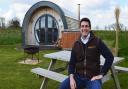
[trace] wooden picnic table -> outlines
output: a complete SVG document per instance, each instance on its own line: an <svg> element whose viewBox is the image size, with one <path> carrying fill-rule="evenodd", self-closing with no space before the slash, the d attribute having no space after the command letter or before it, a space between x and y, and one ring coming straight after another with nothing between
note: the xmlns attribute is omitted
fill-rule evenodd
<svg viewBox="0 0 128 89"><path fill-rule="evenodd" d="M70 61L71 51L68 51L64 50L62 51L55 52L53 53L45 54L44 57L52 59L51 60L51 62L50 62L47 70L53 70L53 66L57 63L55 62L59 60L67 63ZM116 87L116 89L121 89L120 86L120 84L117 76L116 73L114 66L115 65L124 59L120 57L114 57L114 61L112 66L110 70L111 70L112 76L113 79ZM47 85L47 79L48 81L47 77L48 79L47 74L48 73L44 74L47 76L44 76L44 78L40 87L40 89L45 89ZM100 56L100 64L101 66L104 65L105 59L103 56ZM65 78L61 78L64 79L67 77L64 75L65 76L61 75L60 75L56 74L59 76L63 76ZM50 77L48 78L54 79L52 78L56 76L53 76L51 77L49 74ZM62 82L64 80L57 80ZM39 73L41 71L39 68Z"/></svg>
<svg viewBox="0 0 128 89"><path fill-rule="evenodd" d="M51 63L49 65L48 69L51 69L52 67L55 63L55 61L59 60L63 61L68 62L70 61L71 51L67 51L66 50L62 51L52 53L46 54L45 53L44 57L49 58L51 59ZM121 89L120 86L117 76L115 72L114 66L113 65L115 65L121 61L122 60L124 59L120 57L114 57L114 61L112 67L111 68L112 75L115 82L116 87L117 89ZM101 54L100 59L100 65L104 65L105 59Z"/></svg>

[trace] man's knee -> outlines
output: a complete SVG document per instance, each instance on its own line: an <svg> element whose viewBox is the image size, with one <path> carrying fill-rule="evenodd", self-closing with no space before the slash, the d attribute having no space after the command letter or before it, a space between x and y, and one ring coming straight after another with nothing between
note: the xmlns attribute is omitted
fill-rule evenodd
<svg viewBox="0 0 128 89"><path fill-rule="evenodd" d="M102 89L102 84L101 80L96 80L92 81L90 80L87 85L87 89Z"/></svg>
<svg viewBox="0 0 128 89"><path fill-rule="evenodd" d="M60 89L70 89L70 79L69 78L65 79L62 83L61 82Z"/></svg>

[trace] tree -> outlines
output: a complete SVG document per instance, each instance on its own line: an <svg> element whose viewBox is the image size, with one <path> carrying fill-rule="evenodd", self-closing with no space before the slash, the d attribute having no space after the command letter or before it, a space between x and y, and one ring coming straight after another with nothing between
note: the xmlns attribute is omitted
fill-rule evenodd
<svg viewBox="0 0 128 89"><path fill-rule="evenodd" d="M20 20L16 17L15 17L9 21L8 27L19 28L20 26Z"/></svg>

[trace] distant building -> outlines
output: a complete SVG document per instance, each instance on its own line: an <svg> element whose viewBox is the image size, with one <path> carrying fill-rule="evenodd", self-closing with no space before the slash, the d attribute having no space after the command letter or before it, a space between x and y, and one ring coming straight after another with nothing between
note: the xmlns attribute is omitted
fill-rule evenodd
<svg viewBox="0 0 128 89"><path fill-rule="evenodd" d="M1 17L0 18L0 28L4 28L5 26L5 18Z"/></svg>
<svg viewBox="0 0 128 89"><path fill-rule="evenodd" d="M79 34L77 31L78 31L78 24L79 22L77 18L74 14L69 11L65 9L60 7L54 3L47 1L40 1L32 6L27 12L24 18L22 28L23 46L32 45L36 45L53 46L58 46L58 44L63 48L71 48L72 45L74 41L78 36L74 36L78 33ZM71 43L66 43L68 41ZM73 31L73 35L72 33ZM65 40L66 39L68 40ZM66 46L67 45L69 46Z"/></svg>

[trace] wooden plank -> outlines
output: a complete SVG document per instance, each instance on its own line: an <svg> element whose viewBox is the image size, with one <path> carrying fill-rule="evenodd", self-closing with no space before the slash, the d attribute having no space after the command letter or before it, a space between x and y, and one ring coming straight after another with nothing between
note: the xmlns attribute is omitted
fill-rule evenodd
<svg viewBox="0 0 128 89"><path fill-rule="evenodd" d="M46 54L43 56L47 58L55 59L67 62L69 62L71 53L70 51L64 51L66 50L62 51L52 53Z"/></svg>
<svg viewBox="0 0 128 89"><path fill-rule="evenodd" d="M124 67L117 66L113 66L115 67L115 70L123 72L128 72L128 68Z"/></svg>
<svg viewBox="0 0 128 89"><path fill-rule="evenodd" d="M41 68L35 68L30 71L41 76L47 77L47 78L55 80L59 82L63 82L68 76L61 74L48 70Z"/></svg>

